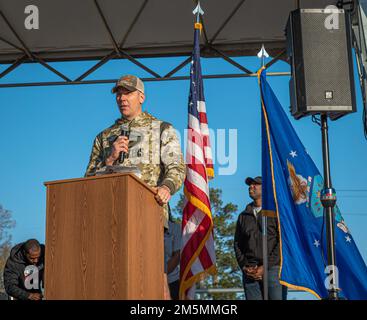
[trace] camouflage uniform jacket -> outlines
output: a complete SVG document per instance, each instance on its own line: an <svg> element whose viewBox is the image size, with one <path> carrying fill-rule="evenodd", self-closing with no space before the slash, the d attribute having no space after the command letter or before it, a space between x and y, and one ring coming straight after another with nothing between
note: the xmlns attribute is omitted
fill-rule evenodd
<svg viewBox="0 0 367 320"><path fill-rule="evenodd" d="M85 175L88 176L94 175L97 170L105 166L105 161L111 154L114 141L121 135L121 125L128 125L130 130L129 143L129 151L127 156L121 165L124 166L137 166L141 173L141 179L146 182L149 186L154 187L164 185L169 188L171 195L179 190L183 182L185 175L185 166L179 142L175 130L171 124L159 120L146 112L142 112L137 117L130 121L123 118L116 120L115 124L98 134L94 141L89 163ZM167 206L164 206L165 226L167 225L168 211ZM120 164L118 160L113 164Z"/></svg>

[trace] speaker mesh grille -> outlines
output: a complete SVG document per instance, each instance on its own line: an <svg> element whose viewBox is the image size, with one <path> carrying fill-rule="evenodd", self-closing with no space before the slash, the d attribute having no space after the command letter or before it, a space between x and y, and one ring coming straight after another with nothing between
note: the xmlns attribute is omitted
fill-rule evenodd
<svg viewBox="0 0 367 320"><path fill-rule="evenodd" d="M336 106L349 106L349 108L343 108L340 110L352 110L352 103L350 81L354 81L350 77L346 35L344 14L333 13L338 16L338 29L327 29L325 26L325 19L331 15L320 12L315 13L301 12L301 18L302 40L303 49L306 101L309 110L313 110L312 106L323 106L322 110L328 109L329 105L331 110L337 110ZM325 91L330 91L333 97L332 99L326 99L325 95Z"/></svg>

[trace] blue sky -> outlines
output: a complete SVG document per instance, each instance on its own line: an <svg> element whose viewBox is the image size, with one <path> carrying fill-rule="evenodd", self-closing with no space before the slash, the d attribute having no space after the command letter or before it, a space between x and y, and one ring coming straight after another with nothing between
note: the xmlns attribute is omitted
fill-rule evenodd
<svg viewBox="0 0 367 320"><path fill-rule="evenodd" d="M36 87L0 89L0 169L0 204L5 208L12 211L17 226L12 230L13 244L31 238L45 239L46 192L43 182L84 176L93 140L99 132L113 123L120 115L111 91L112 84ZM261 162L260 109L259 90L256 78L205 79L205 93L209 125L213 129L226 129L227 135L229 129L237 129L237 171L230 176L217 176L211 183L211 187L222 188L224 202L233 202L239 206L239 213L250 200L244 180L248 176L261 175ZM332 182L337 191L339 207L363 257L367 261L367 236L365 232L367 221L367 211L364 204L367 196L367 154L366 141L363 135L361 97L358 83L356 83L357 99L357 112L329 123L331 168ZM182 134L187 125L187 108L189 81L146 82L146 99L144 109L161 119L172 123ZM289 93L288 88L289 76L268 77L269 82L289 117L298 135L321 172L322 168L321 138L320 129L309 117L294 121L289 112ZM0 83L39 81L59 81L58 77L39 65L29 64L20 67L2 79ZM127 61L111 61L87 79L112 79L131 73L145 78L149 75ZM218 59L202 59L203 74L239 73L237 69L226 62ZM52 65L70 77L76 78L96 62L84 62L53 63ZM142 61L163 76L186 58L148 59ZM260 67L260 60L256 57L234 59L254 72ZM283 62L278 62L268 71L289 71L289 66ZM189 75L189 70L187 66L176 75ZM172 200L173 206L178 200L177 193ZM0 72L7 67L0 65Z"/></svg>

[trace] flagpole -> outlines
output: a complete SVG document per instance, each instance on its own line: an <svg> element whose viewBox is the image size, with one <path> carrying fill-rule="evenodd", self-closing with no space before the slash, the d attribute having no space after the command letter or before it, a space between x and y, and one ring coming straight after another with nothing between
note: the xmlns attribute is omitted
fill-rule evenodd
<svg viewBox="0 0 367 320"><path fill-rule="evenodd" d="M182 226L182 237L180 267L180 299L188 300L194 299L196 284L200 282L204 277L210 274L215 274L216 270L215 265L215 250L213 232L213 220L211 210L208 180L208 171L213 174L213 166L207 119L200 60L200 32L202 28L200 21L200 15L204 14L199 1L193 12L196 17L196 22L194 26L194 44L192 55L190 73L190 90L188 108L188 127L189 133L187 139L187 148L186 152L187 160L187 166L186 177L184 183L184 190L186 201L183 211ZM200 176L202 180L197 180L196 176ZM201 136L197 139L196 133ZM205 181L205 185L200 182Z"/></svg>
<svg viewBox="0 0 367 320"><path fill-rule="evenodd" d="M339 300L338 294L337 281L335 246L335 220L334 207L336 203L336 193L332 186L330 172L329 144L328 137L328 133L327 114L322 114L321 117L322 145L324 177L324 189L322 190L320 199L324 209L324 218L326 215L326 226L327 248L327 257L329 272L332 272L331 282L328 289L329 294L328 299L331 300Z"/></svg>
<svg viewBox="0 0 367 320"><path fill-rule="evenodd" d="M263 276L263 282L264 300L268 300L268 257L267 253L268 249L267 242L267 226L268 222L267 220L267 216L262 216L262 230L263 250L263 271L264 269Z"/></svg>
<svg viewBox="0 0 367 320"><path fill-rule="evenodd" d="M263 295L264 300L268 300L268 255L267 234L267 224L268 226L267 216L262 215L262 237L263 259ZM265 57L270 55L266 53L264 45L262 45L262 47L257 56L261 59L261 64L263 68L265 65Z"/></svg>

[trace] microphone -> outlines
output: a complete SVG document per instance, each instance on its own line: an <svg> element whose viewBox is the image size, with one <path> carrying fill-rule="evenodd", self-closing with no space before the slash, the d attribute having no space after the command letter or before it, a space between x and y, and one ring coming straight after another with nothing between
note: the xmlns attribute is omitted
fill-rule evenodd
<svg viewBox="0 0 367 320"><path fill-rule="evenodd" d="M123 124L121 127L121 136L127 136L125 137L129 138L130 130L129 131L129 126L127 124ZM120 157L120 163L123 163L126 156L127 156L126 152L121 152Z"/></svg>

